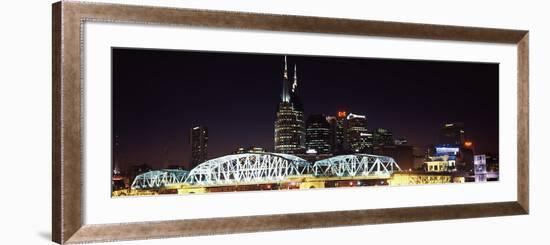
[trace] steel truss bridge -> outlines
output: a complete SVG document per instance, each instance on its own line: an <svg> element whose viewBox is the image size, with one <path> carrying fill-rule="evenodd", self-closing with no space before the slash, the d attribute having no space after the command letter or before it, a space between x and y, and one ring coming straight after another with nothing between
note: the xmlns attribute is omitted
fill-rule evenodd
<svg viewBox="0 0 550 245"><path fill-rule="evenodd" d="M351 176L349 177L362 176L376 176L381 177L385 176L388 177L395 171L402 171L393 158L385 156L381 156L365 154L353 154L351 155L341 155L318 161L313 166L313 174L316 176L330 177L335 176L340 177Z"/></svg>
<svg viewBox="0 0 550 245"><path fill-rule="evenodd" d="M132 189L145 189L167 187L174 185L180 184L184 181L188 174L188 171L184 170L174 169L166 169L164 170L156 170L147 172L136 176L131 186Z"/></svg>
<svg viewBox="0 0 550 245"><path fill-rule="evenodd" d="M311 167L309 162L293 155L276 153L244 153L224 156L207 161L199 165L191 170L185 182L189 184L202 185L222 185L245 184L251 184L277 182L284 180L288 176L293 176L305 174L310 172Z"/></svg>
<svg viewBox="0 0 550 245"><path fill-rule="evenodd" d="M315 177L358 177L362 176L378 178L389 178L393 172L401 170L392 157L362 154L341 155L318 161L313 164L297 156L279 153L244 153L224 156L206 161L188 172L183 170L161 170L151 171L137 176L132 184L131 189L147 189L182 185L201 186L245 185L254 184L259 184L280 182L290 177L310 176Z"/></svg>

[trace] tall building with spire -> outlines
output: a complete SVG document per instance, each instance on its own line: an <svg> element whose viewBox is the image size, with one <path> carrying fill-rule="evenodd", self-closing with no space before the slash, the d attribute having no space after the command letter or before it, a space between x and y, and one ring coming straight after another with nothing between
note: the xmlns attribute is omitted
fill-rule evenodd
<svg viewBox="0 0 550 245"><path fill-rule="evenodd" d="M303 107L298 96L298 85L297 68L294 64L294 79L292 84L289 82L287 58L285 55L284 62L283 85L282 87L281 100L278 107L276 115L274 141L274 151L280 153L298 154L306 151L305 141L306 137L306 132L304 118Z"/></svg>
<svg viewBox="0 0 550 245"><path fill-rule="evenodd" d="M287 58L285 55L284 60L284 65L283 82L283 86L281 96L281 102L290 102L290 91L289 87L290 87L289 81L288 70L287 62Z"/></svg>

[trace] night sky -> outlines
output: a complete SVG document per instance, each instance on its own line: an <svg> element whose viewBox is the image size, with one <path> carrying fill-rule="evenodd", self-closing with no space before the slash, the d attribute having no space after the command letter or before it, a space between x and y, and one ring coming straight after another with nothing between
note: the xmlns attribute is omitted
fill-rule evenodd
<svg viewBox="0 0 550 245"><path fill-rule="evenodd" d="M113 66L113 147L114 161L122 168L137 164L148 164L157 169L171 165L189 165L190 157L189 131L192 126L199 125L207 126L209 131L208 159L233 152L238 147L258 146L273 150L274 121L282 87L284 55L278 55L113 48L112 52ZM298 89L306 117L311 114L335 115L338 110L366 115L369 130L381 127L390 129L396 138L403 137L408 139L409 144L422 147L438 142L441 126L447 122L464 122L465 138L474 142L476 153L498 153L498 64L333 57L288 55L289 77L293 76L293 65L298 64Z"/></svg>

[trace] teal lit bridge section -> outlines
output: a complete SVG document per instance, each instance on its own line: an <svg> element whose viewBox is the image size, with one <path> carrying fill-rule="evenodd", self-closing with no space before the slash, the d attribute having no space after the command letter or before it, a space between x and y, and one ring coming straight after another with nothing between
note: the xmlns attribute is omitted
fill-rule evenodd
<svg viewBox="0 0 550 245"><path fill-rule="evenodd" d="M265 152L267 153L247 153L227 155L206 161L189 171L172 169L156 170L137 175L132 184L130 189L139 190L166 188L178 189L182 186L206 187L267 184L280 183L289 179L304 178L317 181L343 177L377 179L387 179L396 171L402 170L392 157L363 154L357 154L341 155L317 161L313 164L297 156L288 154Z"/></svg>
<svg viewBox="0 0 550 245"><path fill-rule="evenodd" d="M351 154L349 155L341 155L322 160L316 161L312 168L314 176L321 177L351 177L362 176L385 177L390 177L394 171L402 171L392 157L374 155L364 154Z"/></svg>
<svg viewBox="0 0 550 245"><path fill-rule="evenodd" d="M163 170L156 170L147 172L136 176L131 186L131 189L150 189L168 187L179 184L183 183L189 172L190 171L175 169L165 169Z"/></svg>
<svg viewBox="0 0 550 245"><path fill-rule="evenodd" d="M280 182L289 176L297 176L310 173L311 167L309 162L299 157L293 155L277 153L245 153L239 154L228 155L209 160L192 169L184 182L191 185L206 186L224 185L247 184L256 184Z"/></svg>

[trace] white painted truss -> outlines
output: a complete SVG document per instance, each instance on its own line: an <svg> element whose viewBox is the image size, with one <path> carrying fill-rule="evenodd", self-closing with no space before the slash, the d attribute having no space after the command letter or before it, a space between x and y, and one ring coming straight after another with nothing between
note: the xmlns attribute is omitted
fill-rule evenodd
<svg viewBox="0 0 550 245"><path fill-rule="evenodd" d="M271 183L280 182L291 176L297 176L309 174L319 177L330 177L365 176L388 177L395 171L401 170L392 157L362 154L342 155L318 161L312 165L307 161L294 155L278 153L244 153L224 156L209 160L199 165L190 171L169 169L150 171L136 176L131 186L132 189L145 189L164 188L185 183L190 185L205 186Z"/></svg>
<svg viewBox="0 0 550 245"><path fill-rule="evenodd" d="M378 176L382 177L385 176L389 177L394 171L400 171L401 169L392 157L363 154L352 154L350 155L341 155L318 161L313 165L313 174L316 176L336 176L340 177L347 176Z"/></svg>
<svg viewBox="0 0 550 245"><path fill-rule="evenodd" d="M205 186L240 184L249 184L279 182L283 180L288 176L296 176L309 173L311 169L310 163L303 159L293 155L277 153L245 153L224 156L206 161L191 170L185 181L186 184Z"/></svg>
<svg viewBox="0 0 550 245"><path fill-rule="evenodd" d="M132 189L146 189L166 187L172 185L174 185L183 183L189 172L185 170L173 169L167 169L163 170L156 170L147 172L136 176L131 186Z"/></svg>

